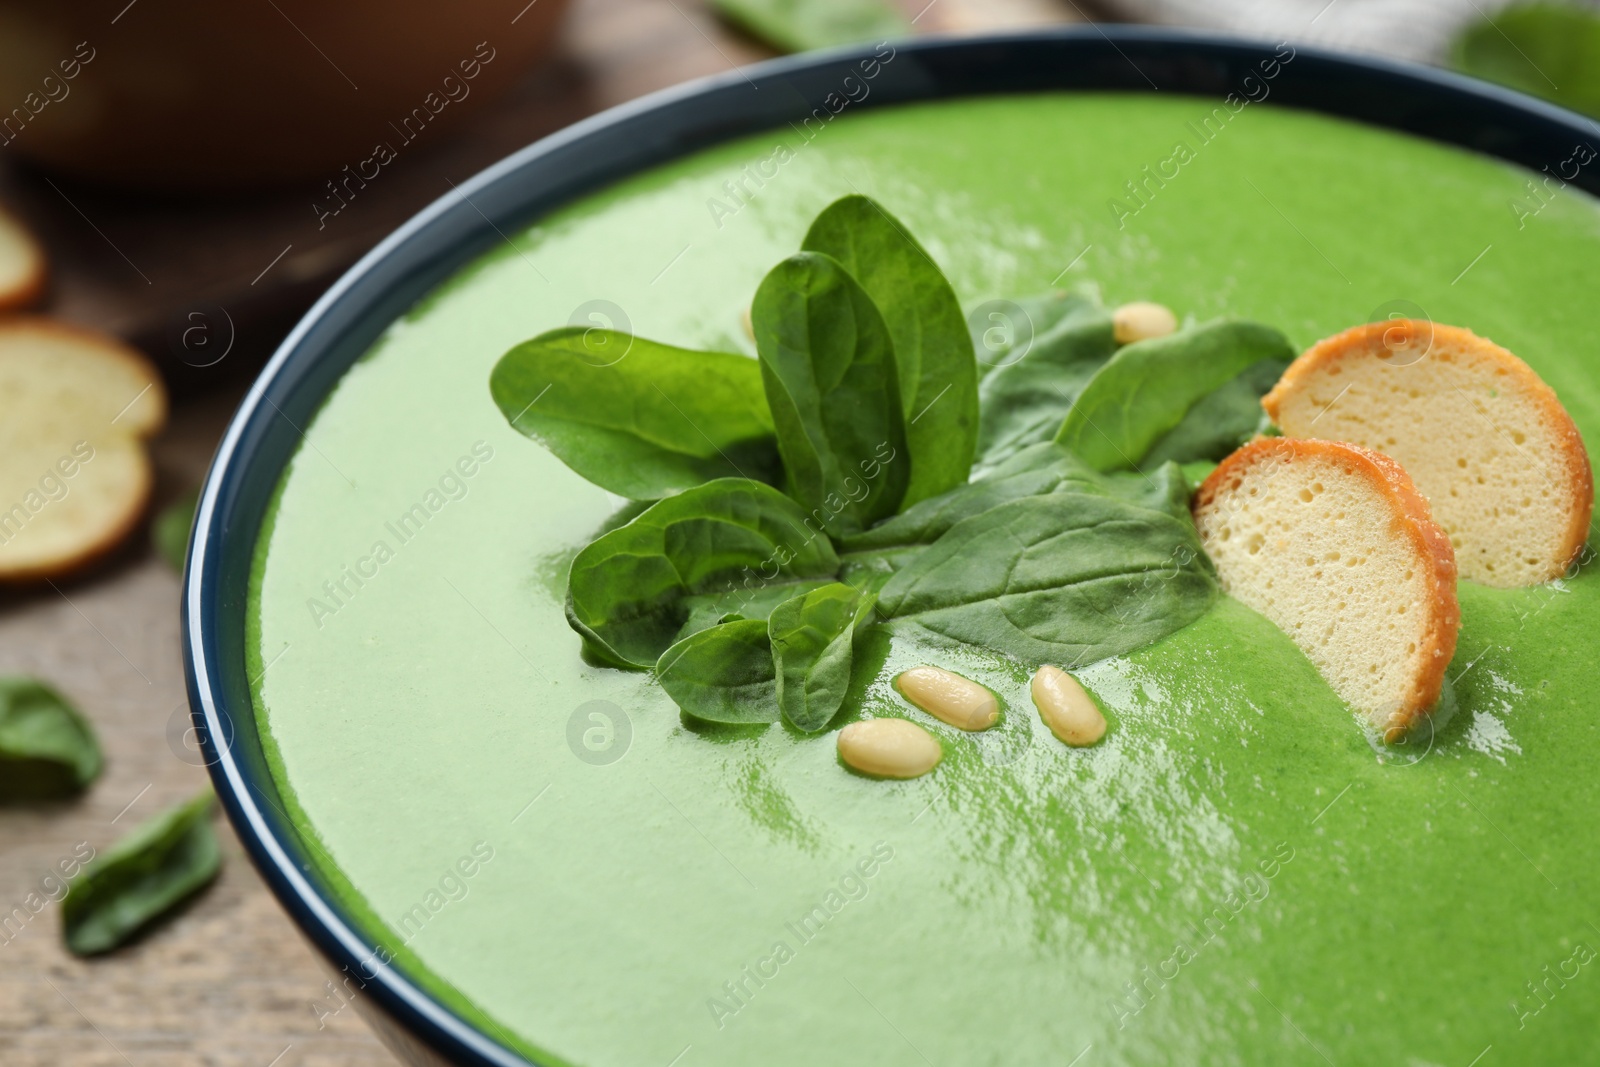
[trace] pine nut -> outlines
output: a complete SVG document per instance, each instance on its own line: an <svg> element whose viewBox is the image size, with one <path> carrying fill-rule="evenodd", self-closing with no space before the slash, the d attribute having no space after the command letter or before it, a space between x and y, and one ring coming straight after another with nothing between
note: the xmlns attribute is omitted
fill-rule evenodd
<svg viewBox="0 0 1600 1067"><path fill-rule="evenodd" d="M921 666L904 671L894 681L895 687L910 703L947 724L966 731L981 731L993 726L999 716L998 700L988 689L957 674L937 667Z"/></svg>
<svg viewBox="0 0 1600 1067"><path fill-rule="evenodd" d="M862 773L883 778L907 779L919 777L933 770L942 757L942 749L938 741L926 730L909 720L895 718L877 718L850 723L839 733L837 744L840 757L848 766Z"/></svg>
<svg viewBox="0 0 1600 1067"><path fill-rule="evenodd" d="M1125 304L1115 309L1112 316L1115 342L1122 344L1168 335L1176 331L1178 323L1173 312L1161 304L1141 301Z"/></svg>
<svg viewBox="0 0 1600 1067"><path fill-rule="evenodd" d="M1107 731L1107 721L1093 699L1073 676L1055 666L1040 667L1031 681L1032 697L1043 721L1055 736L1069 746L1085 747L1097 743Z"/></svg>

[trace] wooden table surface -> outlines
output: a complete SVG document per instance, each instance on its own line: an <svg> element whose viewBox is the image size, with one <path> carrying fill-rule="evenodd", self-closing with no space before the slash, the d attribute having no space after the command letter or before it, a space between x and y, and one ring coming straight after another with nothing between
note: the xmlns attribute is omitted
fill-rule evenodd
<svg viewBox="0 0 1600 1067"><path fill-rule="evenodd" d="M485 165L585 115L646 92L770 54L710 20L699 0L576 0L557 51L511 94L447 140L400 161L392 174L324 232L315 230L304 189L230 201L146 201L60 184L0 161L0 199L34 226L50 250L56 278L44 312L131 338L161 362L178 397L169 427L154 444L158 507L197 483L249 377L308 302L345 266L412 213ZM322 964L272 898L226 825L218 822L226 864L218 882L190 907L134 945L92 962L75 959L61 947L59 909L48 904L12 937L0 931L0 1063L8 1067L203 1065L210 1067L353 1067L395 1063L352 1009L337 1010ZM59 862L86 845L101 851L132 826L204 787L206 774L186 738L187 720L179 641L179 580L139 536L96 573L57 587L0 595L0 673L26 673L56 684L93 720L107 757L104 774L82 798L46 806L0 808L0 917L22 908ZM1077 5L1057 0L936 0L918 26L946 30L1069 21ZM217 366L197 372L169 342L169 325L195 308L221 306L235 326L235 349Z"/></svg>

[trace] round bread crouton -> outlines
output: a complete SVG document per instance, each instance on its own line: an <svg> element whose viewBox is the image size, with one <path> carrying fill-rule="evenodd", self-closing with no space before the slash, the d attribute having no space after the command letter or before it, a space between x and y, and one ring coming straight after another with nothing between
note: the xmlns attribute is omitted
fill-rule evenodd
<svg viewBox="0 0 1600 1067"><path fill-rule="evenodd" d="M155 370L142 356L109 337L35 317L0 320L0 581L31 581L62 576L91 565L118 545L136 525L148 501L154 477L144 441L164 425L167 405L164 388Z"/></svg>
<svg viewBox="0 0 1600 1067"><path fill-rule="evenodd" d="M1451 540L1462 578L1501 588L1528 586L1562 576L1586 543L1593 502L1593 481L1588 457L1578 430L1553 391L1524 362L1505 349L1462 328L1416 319L1365 324L1321 341L1298 358L1261 403L1286 436L1346 441L1379 451L1398 461L1430 503L1433 516Z"/></svg>
<svg viewBox="0 0 1600 1067"><path fill-rule="evenodd" d="M1449 542L1403 468L1385 455L1342 442L1263 437L1232 453L1200 486L1192 508L1202 544L1214 563L1224 591L1267 617L1295 641L1338 695L1392 740L1437 706L1446 669L1454 653L1460 623L1454 558Z"/></svg>

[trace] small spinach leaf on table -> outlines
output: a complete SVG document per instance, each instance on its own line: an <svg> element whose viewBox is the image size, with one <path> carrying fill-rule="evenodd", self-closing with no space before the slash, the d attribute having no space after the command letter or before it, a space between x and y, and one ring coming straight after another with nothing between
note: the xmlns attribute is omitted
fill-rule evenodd
<svg viewBox="0 0 1600 1067"><path fill-rule="evenodd" d="M798 52L856 43L881 41L909 36L913 30L905 15L890 0L712 0L714 10L726 20L781 51Z"/></svg>
<svg viewBox="0 0 1600 1067"><path fill-rule="evenodd" d="M53 688L27 677L0 677L0 800L33 800L60 797L84 788L100 774L103 760L96 737L87 720Z"/></svg>
<svg viewBox="0 0 1600 1067"><path fill-rule="evenodd" d="M1190 624L1207 611L1219 593L1214 574L1190 521L1100 495L1055 493L1012 501L955 525L885 585L879 597L879 613L897 626L910 625L955 641L997 650L1028 662L1075 666L1132 651Z"/></svg>
<svg viewBox="0 0 1600 1067"><path fill-rule="evenodd" d="M198 502L198 489L191 489L158 513L151 524L151 538L157 552L168 565L182 574Z"/></svg>
<svg viewBox="0 0 1600 1067"><path fill-rule="evenodd" d="M769 486L744 479L719 479L656 503L631 522L593 541L574 558L568 581L567 614L569 624L617 666L650 668L676 639L691 613L687 598L697 594L717 594L804 578L833 578L840 564L831 544L796 503Z"/></svg>
<svg viewBox="0 0 1600 1067"><path fill-rule="evenodd" d="M836 583L790 599L774 609L768 621L772 655L776 670L777 700L785 718L798 729L811 734L825 728L841 708L849 686L856 633L871 618L876 597L852 586Z"/></svg>
<svg viewBox="0 0 1600 1067"><path fill-rule="evenodd" d="M1125 346L1100 369L1074 402L1055 440L1085 459L1092 467L1104 471L1137 469L1157 442L1179 424L1195 404L1253 365L1265 360L1287 361L1295 357L1287 339L1279 330L1252 322L1220 320Z"/></svg>
<svg viewBox="0 0 1600 1067"><path fill-rule="evenodd" d="M976 310L970 324L982 362L989 366L979 385L980 419L977 467L990 469L1028 446L1053 439L1078 394L1116 350L1111 316L1092 290L1080 290L1021 301L1005 312L993 311L989 303ZM983 316L998 315L1005 321L995 324Z"/></svg>
<svg viewBox="0 0 1600 1067"><path fill-rule="evenodd" d="M868 196L851 195L834 202L817 217L804 237L803 250L828 254L851 274L881 313L892 341L910 461L910 480L901 506L934 496L966 482L973 463L979 423L976 364L973 345L956 295L939 267L904 227Z"/></svg>
<svg viewBox="0 0 1600 1067"><path fill-rule="evenodd" d="M752 306L752 321L769 408L772 414L790 495L831 534L852 532L897 511L908 481L907 450L892 341L880 313L864 290L837 261L821 253L802 252L778 264L761 283Z"/></svg>
<svg viewBox="0 0 1600 1067"><path fill-rule="evenodd" d="M572 470L606 490L634 500L658 499L717 478L737 476L776 482L780 470L758 364L747 357L728 353L691 351L608 330L568 327L547 332L513 348L498 361L489 379L493 399L512 427L543 445Z"/></svg>
<svg viewBox="0 0 1600 1067"><path fill-rule="evenodd" d="M1289 364L1280 360L1263 360L1247 368L1234 378L1195 403L1176 426L1156 442L1139 465L1146 468L1169 461L1182 464L1203 461L1220 461L1265 428L1268 422L1260 403L1260 398L1274 386Z"/></svg>
<svg viewBox="0 0 1600 1067"><path fill-rule="evenodd" d="M723 723L767 723L779 720L776 672L766 621L746 619L725 623L701 630L673 644L662 654L656 666L656 680L685 713L703 721Z"/></svg>
<svg viewBox="0 0 1600 1067"><path fill-rule="evenodd" d="M148 821L90 862L83 876L71 885L62 903L64 937L70 950L82 956L107 952L123 944L209 883L219 871L222 857L209 819L214 799L209 787L201 795Z"/></svg>

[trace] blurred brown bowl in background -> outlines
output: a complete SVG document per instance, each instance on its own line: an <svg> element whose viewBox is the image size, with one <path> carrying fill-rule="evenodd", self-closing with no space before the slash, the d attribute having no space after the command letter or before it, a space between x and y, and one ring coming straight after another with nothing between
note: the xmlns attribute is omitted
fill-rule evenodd
<svg viewBox="0 0 1600 1067"><path fill-rule="evenodd" d="M154 190L220 192L314 176L338 180L346 166L372 176L427 126L453 125L512 86L535 58L550 48L567 0L535 0L525 8L516 0L456 0L444 5L405 0L256 0L241 4L212 4L194 0L93 0L81 3L0 1L0 150L8 150L48 170L98 184Z"/></svg>

